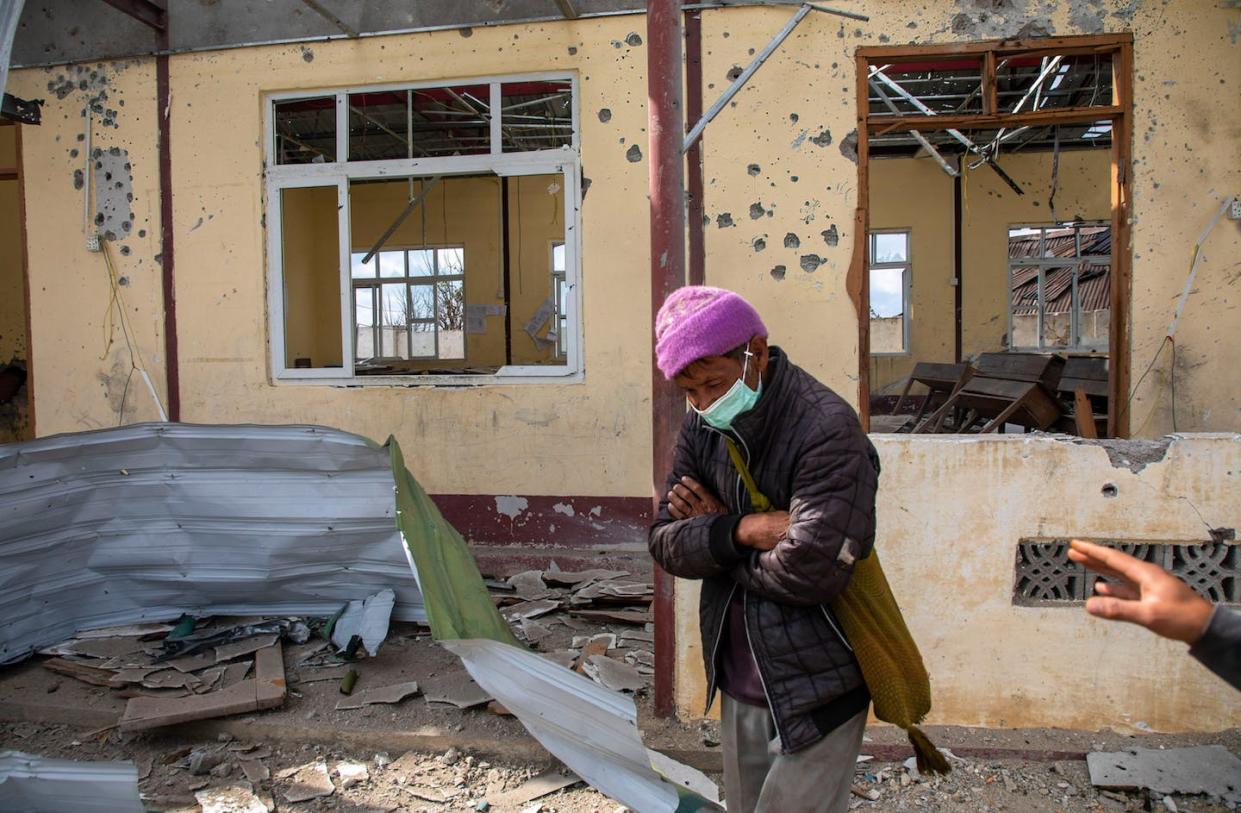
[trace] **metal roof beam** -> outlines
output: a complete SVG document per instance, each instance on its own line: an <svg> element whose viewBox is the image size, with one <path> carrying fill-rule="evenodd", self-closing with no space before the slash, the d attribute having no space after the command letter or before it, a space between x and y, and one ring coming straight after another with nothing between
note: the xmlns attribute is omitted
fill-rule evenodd
<svg viewBox="0 0 1241 813"><path fill-rule="evenodd" d="M556 4L563 16L567 19L578 19L579 13L573 4L572 0L555 0Z"/></svg>
<svg viewBox="0 0 1241 813"><path fill-rule="evenodd" d="M167 27L167 9L164 0L102 0L107 4L159 32L164 32Z"/></svg>
<svg viewBox="0 0 1241 813"><path fill-rule="evenodd" d="M360 36L358 31L349 26L345 23L335 14L322 5L316 0L302 0L303 4L321 16L351 38L356 38Z"/></svg>

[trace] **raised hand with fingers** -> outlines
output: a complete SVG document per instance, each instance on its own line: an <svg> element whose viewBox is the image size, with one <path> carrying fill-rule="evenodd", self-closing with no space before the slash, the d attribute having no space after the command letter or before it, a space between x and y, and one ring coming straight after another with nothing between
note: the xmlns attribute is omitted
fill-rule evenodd
<svg viewBox="0 0 1241 813"><path fill-rule="evenodd" d="M1201 638L1211 619L1214 606L1182 581L1154 564L1143 562L1118 550L1078 540L1072 540L1068 558L1090 570L1116 580L1112 582L1097 582L1095 588L1096 596L1088 599L1086 609L1090 614L1106 619L1124 621L1142 626L1164 637L1193 645Z"/></svg>
<svg viewBox="0 0 1241 813"><path fill-rule="evenodd" d="M672 517L679 520L699 516L726 513L726 509L722 502L707 488L690 476L683 476L668 494L668 510Z"/></svg>

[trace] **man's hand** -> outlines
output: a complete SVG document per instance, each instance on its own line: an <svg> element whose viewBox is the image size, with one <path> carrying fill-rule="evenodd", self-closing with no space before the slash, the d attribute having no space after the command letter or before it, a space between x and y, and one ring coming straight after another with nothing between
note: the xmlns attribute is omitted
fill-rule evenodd
<svg viewBox="0 0 1241 813"><path fill-rule="evenodd" d="M1072 540L1069 558L1091 570L1118 580L1114 583L1097 582L1095 586L1096 597L1088 599L1086 609L1088 613L1108 620L1119 620L1140 625L1164 637L1194 645L1201 637L1211 619L1213 606L1182 581L1156 565L1143 562L1120 551L1078 540Z"/></svg>
<svg viewBox="0 0 1241 813"><path fill-rule="evenodd" d="M735 543L761 551L771 550L781 541L786 538L790 520L790 513L782 511L747 514L740 521L734 533Z"/></svg>
<svg viewBox="0 0 1241 813"><path fill-rule="evenodd" d="M710 490L690 477L684 476L667 495L669 501L668 510L671 516L678 520L701 516L726 512L725 506Z"/></svg>

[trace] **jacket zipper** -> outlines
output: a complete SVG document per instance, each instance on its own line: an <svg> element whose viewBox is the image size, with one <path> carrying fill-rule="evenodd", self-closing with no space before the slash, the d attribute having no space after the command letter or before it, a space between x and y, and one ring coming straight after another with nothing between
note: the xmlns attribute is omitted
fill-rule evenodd
<svg viewBox="0 0 1241 813"><path fill-rule="evenodd" d="M717 656L724 629L727 624L727 615L725 615L725 619L719 626L711 654L712 673L704 715L710 710L718 682L718 667ZM739 585L734 582L727 599L724 611L727 614L732 600Z"/></svg>
<svg viewBox="0 0 1241 813"><path fill-rule="evenodd" d="M829 624L849 651L854 652L852 647L835 622L831 614L826 606L819 604L820 608L825 616Z"/></svg>
<svg viewBox="0 0 1241 813"><path fill-rule="evenodd" d="M764 697L771 716L781 740L781 751L787 739L781 725L781 720L776 714L762 674L762 668L758 661L753 647L748 624L748 592L743 592L743 625L745 629L747 644L763 689Z"/></svg>

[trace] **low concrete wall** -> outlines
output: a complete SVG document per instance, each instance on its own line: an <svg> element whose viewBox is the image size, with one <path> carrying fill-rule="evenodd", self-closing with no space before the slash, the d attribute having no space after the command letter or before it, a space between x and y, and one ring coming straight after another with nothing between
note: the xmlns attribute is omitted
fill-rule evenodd
<svg viewBox="0 0 1241 813"><path fill-rule="evenodd" d="M1192 543L1210 541L1209 529L1241 526L1241 434L1176 435L1162 441L1093 441L1045 436L934 437L872 436L882 458L877 547L889 579L932 677L934 703L930 723L1004 727L1114 728L1122 730L1142 722L1157 731L1217 730L1241 725L1241 709L1235 691L1187 656L1185 645L1159 639L1139 627L1102 622L1087 616L1081 606L1025 607L1013 605L1014 566L1019 539L1067 537ZM702 715L705 696L697 623L698 582L677 581L678 711L687 718Z"/></svg>

